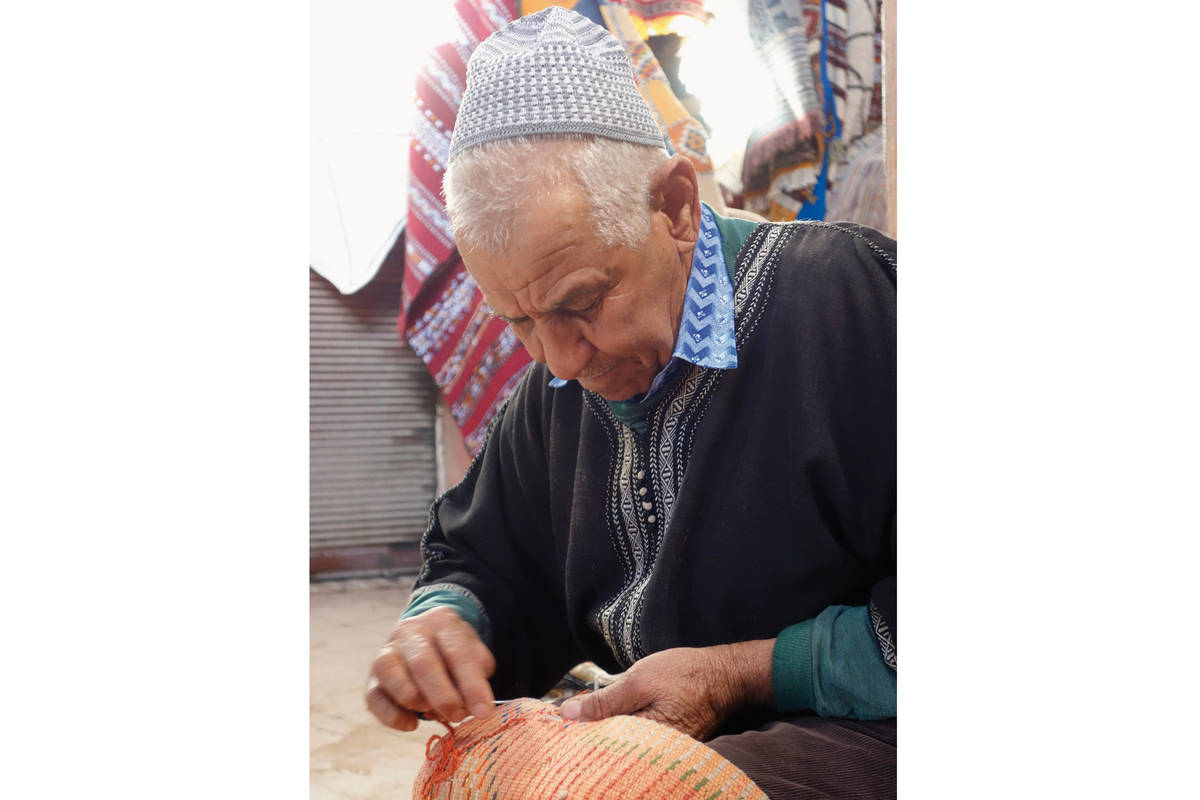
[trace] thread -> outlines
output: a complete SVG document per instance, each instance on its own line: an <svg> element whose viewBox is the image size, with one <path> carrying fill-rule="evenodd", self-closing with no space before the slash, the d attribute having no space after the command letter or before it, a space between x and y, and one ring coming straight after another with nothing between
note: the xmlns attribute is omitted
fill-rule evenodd
<svg viewBox="0 0 1200 800"><path fill-rule="evenodd" d="M464 742L458 741L457 730L445 719L433 713L433 718L447 729L447 733L443 735L434 734L426 743L426 759L434 762L428 776L421 786L419 796L425 798L432 797L435 790L454 775L468 749L497 736L506 731L536 719L554 715L541 710L531 714L515 715L493 731ZM436 744L438 749L431 753L431 748Z"/></svg>

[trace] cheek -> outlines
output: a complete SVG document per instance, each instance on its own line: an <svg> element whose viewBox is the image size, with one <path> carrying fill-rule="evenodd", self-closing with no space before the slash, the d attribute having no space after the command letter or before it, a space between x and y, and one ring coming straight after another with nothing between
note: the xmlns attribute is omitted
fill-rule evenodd
<svg viewBox="0 0 1200 800"><path fill-rule="evenodd" d="M655 335L652 325L648 324L648 319L632 317L628 320L614 321L606 325L597 325L589 337L589 341L599 354L641 363L651 359L656 348L655 344L660 337Z"/></svg>
<svg viewBox="0 0 1200 800"><path fill-rule="evenodd" d="M626 329L626 335L630 343L630 349L646 354L648 359L654 360L657 354L664 350L670 351L674 349L678 331L673 319L673 313L668 302L656 298L654 302L645 304L638 315L631 322Z"/></svg>
<svg viewBox="0 0 1200 800"><path fill-rule="evenodd" d="M663 258L656 258L643 266L642 281L631 281L622 295L612 299L592 329L588 338L597 350L607 355L635 362L640 365L656 365L661 354L673 351L678 333L677 309L673 307L677 296L681 298L684 288Z"/></svg>

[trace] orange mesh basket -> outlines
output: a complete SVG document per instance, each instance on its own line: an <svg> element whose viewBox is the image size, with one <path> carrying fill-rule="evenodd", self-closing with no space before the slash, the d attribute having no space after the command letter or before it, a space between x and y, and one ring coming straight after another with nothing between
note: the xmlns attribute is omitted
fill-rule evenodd
<svg viewBox="0 0 1200 800"><path fill-rule="evenodd" d="M592 722L566 721L552 704L526 697L503 705L486 720L471 719L428 741L427 758L414 783L414 799L459 800L482 798L489 800L555 800L649 798L704 800L768 800L766 796L746 774L707 745L658 722L638 717L618 716Z"/></svg>

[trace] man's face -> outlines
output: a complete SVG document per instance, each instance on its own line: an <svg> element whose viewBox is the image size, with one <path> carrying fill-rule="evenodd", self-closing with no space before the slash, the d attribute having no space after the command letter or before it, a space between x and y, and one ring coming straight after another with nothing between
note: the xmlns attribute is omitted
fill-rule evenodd
<svg viewBox="0 0 1200 800"><path fill-rule="evenodd" d="M608 246L598 240L584 201L576 189L561 186L546 201L530 201L516 216L507 251L498 256L463 247L459 252L491 308L511 326L535 361L545 363L556 377L573 381L611 401L619 401L647 391L655 375L669 362L676 343L690 263L691 245L672 236L670 218L661 211L651 212L651 232L639 250Z"/></svg>

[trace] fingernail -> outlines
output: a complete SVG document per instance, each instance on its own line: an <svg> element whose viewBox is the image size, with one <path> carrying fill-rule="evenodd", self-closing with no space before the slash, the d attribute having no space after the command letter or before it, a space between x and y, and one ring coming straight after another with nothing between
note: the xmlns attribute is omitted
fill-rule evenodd
<svg viewBox="0 0 1200 800"><path fill-rule="evenodd" d="M564 702L561 708L562 717L569 720L575 720L580 716L582 708L582 704L580 700L571 699Z"/></svg>
<svg viewBox="0 0 1200 800"><path fill-rule="evenodd" d="M494 707L490 704L482 702L472 706L472 714L477 718L485 718L490 714Z"/></svg>

